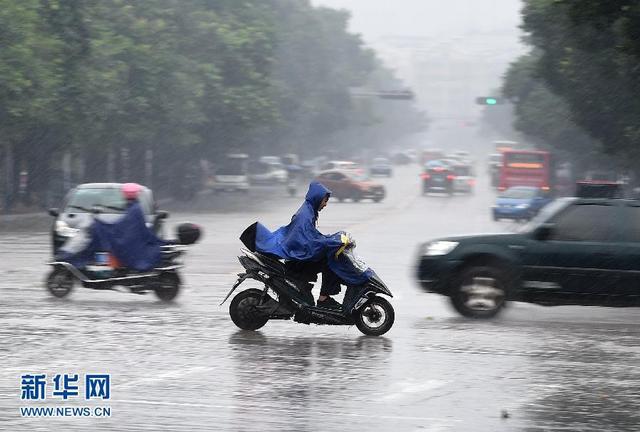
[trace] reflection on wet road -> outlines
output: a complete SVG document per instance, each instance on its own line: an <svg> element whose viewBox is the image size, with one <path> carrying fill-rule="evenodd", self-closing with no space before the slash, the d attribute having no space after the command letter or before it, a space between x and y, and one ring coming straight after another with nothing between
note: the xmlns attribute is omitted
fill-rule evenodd
<svg viewBox="0 0 640 432"><path fill-rule="evenodd" d="M49 249L46 220L35 233L7 231L0 233L0 359L0 430L105 430L153 431L157 430L308 431L413 430L436 431L541 431L545 430L632 431L640 429L640 327L637 309L570 307L547 308L513 303L500 318L487 322L462 319L449 309L444 298L420 292L412 278L412 266L417 242L448 234L512 229L512 225L491 222L488 209L493 194L481 183L475 196L419 197L415 168L407 168L387 183L390 198L382 203L333 203L321 214L320 229L329 233L347 227L358 241L359 252L387 283L395 294L396 326L383 338L362 337L356 328L307 326L288 322L269 322L259 333L237 331L228 317L227 306L218 306L240 269L235 256L240 246L236 236L257 218L272 227L287 222L301 199L286 197L284 191L270 191L269 204L259 202L251 211L241 211L240 199L226 213L206 213L206 202L195 212L174 213L170 221L192 220L203 225L207 236L186 256L185 289L174 305L161 304L155 297L77 289L68 300L56 301L42 289ZM112 418L35 419L19 417L20 374L108 372L112 374ZM80 406L84 401L44 401L43 406Z"/></svg>

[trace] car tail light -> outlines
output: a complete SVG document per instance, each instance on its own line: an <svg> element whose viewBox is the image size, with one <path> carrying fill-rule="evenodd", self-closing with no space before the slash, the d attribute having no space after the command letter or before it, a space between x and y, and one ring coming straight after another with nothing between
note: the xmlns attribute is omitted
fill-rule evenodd
<svg viewBox="0 0 640 432"><path fill-rule="evenodd" d="M476 181L474 180L476 179L470 179L468 182L469 185L471 186L475 186Z"/></svg>
<svg viewBox="0 0 640 432"><path fill-rule="evenodd" d="M447 180L454 180L455 178L455 176L450 174L451 175L447 175Z"/></svg>
<svg viewBox="0 0 640 432"><path fill-rule="evenodd" d="M544 191L549 191L550 189L550 187L548 186L542 186L541 190L542 189Z"/></svg>
<svg viewBox="0 0 640 432"><path fill-rule="evenodd" d="M421 179L424 180L428 180L430 177L430 175L426 173L424 173L420 175Z"/></svg>
<svg viewBox="0 0 640 432"><path fill-rule="evenodd" d="M503 191L506 190L506 187L502 186L499 186L498 189L499 191Z"/></svg>

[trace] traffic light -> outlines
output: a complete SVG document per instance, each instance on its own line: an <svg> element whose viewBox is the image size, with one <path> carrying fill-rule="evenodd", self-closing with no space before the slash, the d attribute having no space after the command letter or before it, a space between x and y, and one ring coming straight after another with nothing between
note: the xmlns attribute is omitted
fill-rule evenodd
<svg viewBox="0 0 640 432"><path fill-rule="evenodd" d="M477 97L476 100L476 104L483 105L493 106L494 105L500 105L504 103L504 99L502 98L488 96L490 97Z"/></svg>
<svg viewBox="0 0 640 432"><path fill-rule="evenodd" d="M379 91L377 94L378 97L382 99L399 100L415 100L415 94L411 90L407 89L408 90L390 91Z"/></svg>

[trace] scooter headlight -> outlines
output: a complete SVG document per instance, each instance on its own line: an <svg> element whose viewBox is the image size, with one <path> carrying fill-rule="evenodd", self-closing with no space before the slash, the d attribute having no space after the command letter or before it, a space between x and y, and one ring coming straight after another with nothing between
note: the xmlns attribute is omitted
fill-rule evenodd
<svg viewBox="0 0 640 432"><path fill-rule="evenodd" d="M451 241L434 241L425 245L423 253L426 256L437 256L446 255L455 249L459 243Z"/></svg>
<svg viewBox="0 0 640 432"><path fill-rule="evenodd" d="M66 222L58 220L55 225L55 231L59 236L66 237L72 237L76 235L79 231L79 229L75 228L71 228Z"/></svg>
<svg viewBox="0 0 640 432"><path fill-rule="evenodd" d="M523 209L527 209L531 206L529 204L523 203L524 204L520 204L516 206L516 209L520 209L525 210Z"/></svg>

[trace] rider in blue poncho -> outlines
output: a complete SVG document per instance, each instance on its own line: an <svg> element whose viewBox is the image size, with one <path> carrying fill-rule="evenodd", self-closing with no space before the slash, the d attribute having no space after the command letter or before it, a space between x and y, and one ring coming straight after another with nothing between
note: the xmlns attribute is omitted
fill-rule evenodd
<svg viewBox="0 0 640 432"><path fill-rule="evenodd" d="M155 235L151 229L147 227L144 213L138 200L138 196L141 190L141 186L134 183L123 184L122 191L127 203L124 215L117 221L113 223L107 223L96 219L89 228L89 242L79 251L67 251L63 248L60 260L68 262L81 269L94 260L96 252L109 252L114 255L121 264L128 269L140 271L149 271L161 263L161 246L167 243Z"/></svg>
<svg viewBox="0 0 640 432"><path fill-rule="evenodd" d="M290 223L272 232L259 223L256 224L255 241L256 250L265 253L269 253L286 260L289 268L297 272L313 276L313 281L317 277L317 273L322 272L322 283L320 295L317 302L318 306L334 308L341 308L340 304L330 296L340 293L340 283L363 283L367 276L357 275L352 274L337 257L337 252L346 246L340 232L332 235L325 235L318 231L317 226L319 213L327 204L331 191L318 182L311 182L304 202L292 218Z"/></svg>

